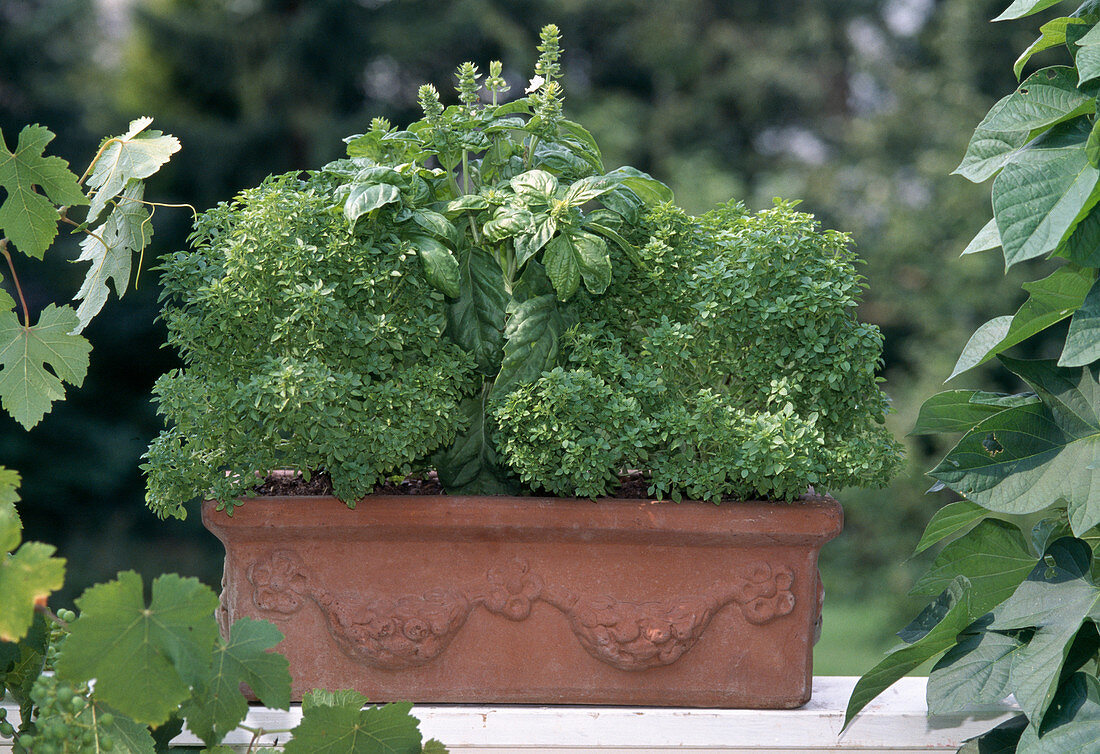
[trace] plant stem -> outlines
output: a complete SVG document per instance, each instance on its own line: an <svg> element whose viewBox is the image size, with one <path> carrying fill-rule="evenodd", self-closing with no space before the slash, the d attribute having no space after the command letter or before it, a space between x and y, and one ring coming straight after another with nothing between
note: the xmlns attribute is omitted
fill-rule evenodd
<svg viewBox="0 0 1100 754"><path fill-rule="evenodd" d="M35 604L34 611L42 615L48 619L54 621L62 626L68 626L67 622L59 618L47 605L39 604Z"/></svg>
<svg viewBox="0 0 1100 754"><path fill-rule="evenodd" d="M464 194L468 194L470 191L469 168L468 163L468 151L464 149L462 153L462 163Z"/></svg>
<svg viewBox="0 0 1100 754"><path fill-rule="evenodd" d="M94 157L85 172L78 181L78 185L82 185L92 172L98 160L104 153L108 147L114 143L122 141L117 137L106 140L101 146L99 150Z"/></svg>
<svg viewBox="0 0 1100 754"><path fill-rule="evenodd" d="M476 246L480 246L479 234L477 230L474 214L472 210L468 210L467 214L468 214L471 233L473 238L474 243Z"/></svg>
<svg viewBox="0 0 1100 754"><path fill-rule="evenodd" d="M0 251L6 260L12 275L13 282L16 289L22 310L23 316L23 320L22 324L24 328L29 328L29 314L27 306L11 256L8 250L8 244L9 242L7 238L0 238Z"/></svg>

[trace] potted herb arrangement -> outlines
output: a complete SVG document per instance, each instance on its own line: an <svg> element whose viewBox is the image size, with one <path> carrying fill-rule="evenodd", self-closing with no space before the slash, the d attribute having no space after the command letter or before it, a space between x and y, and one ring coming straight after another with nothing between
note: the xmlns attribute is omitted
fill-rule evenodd
<svg viewBox="0 0 1100 754"><path fill-rule="evenodd" d="M273 177L199 217L191 246L163 263L164 322L186 366L161 378L154 391L169 424L145 456L149 504L160 516L184 516L186 503L202 495L204 522L227 546L222 618L263 617L279 625L297 688L352 685L372 699L792 707L810 698L811 651L822 605L816 553L841 527L840 507L812 490L883 484L900 462L900 449L882 425L888 404L876 381L882 335L853 316L862 287L848 239L783 203L755 215L734 202L695 219L676 207L668 187L633 167L607 171L591 133L563 116L558 31L547 26L527 96L503 104L508 87L495 61L484 81L471 63L458 67L458 104L445 107L431 85L419 89L424 118L400 131L381 119L347 142L348 157L311 172ZM282 469L304 495L291 497L264 475Z"/></svg>

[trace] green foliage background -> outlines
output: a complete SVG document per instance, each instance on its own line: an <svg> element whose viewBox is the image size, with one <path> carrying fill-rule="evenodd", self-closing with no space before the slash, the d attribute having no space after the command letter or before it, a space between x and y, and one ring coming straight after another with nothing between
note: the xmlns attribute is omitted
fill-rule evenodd
<svg viewBox="0 0 1100 754"><path fill-rule="evenodd" d="M698 214L733 196L762 209L777 195L798 199L827 226L853 233L869 284L860 316L884 329L887 389L898 412L888 421L899 438L911 428L921 401L936 391L968 336L980 323L1021 303L1020 282L1037 277L1026 262L1006 276L995 255L956 256L989 216L989 189L948 175L961 157L972 129L1000 94L1013 88L1011 60L1032 41L1032 24L989 24L1004 0L818 0L814 1L650 0L456 0L267 1L261 0L136 0L131 4L85 0L4 0L0 8L0 130L14 135L24 123L41 122L59 134L53 151L74 162L93 151L100 133L119 132L132 117L147 114L184 143L184 151L153 181L157 195L205 209L272 173L317 166L342 154L341 136L364 130L373 115L404 123L416 117L415 86L428 81L447 93L454 61L501 59L514 92L523 89L541 24L556 23L563 29L567 115L589 127L604 148L607 165L631 164L669 183L684 208ZM5 417L0 432L0 459L22 472L26 538L55 542L72 562L96 565L71 574L62 602L127 566L151 574L175 570L217 584L221 563L219 549L193 516L183 523L160 523L145 508L137 460L159 427L148 398L155 377L176 365L157 322L155 276L143 274L137 289L85 332L96 345L86 385L26 435ZM923 495L929 481L923 474L948 447L938 438L912 440L907 470L886 490L845 494L847 529L822 557L830 597L817 672L857 674L868 667L915 604L903 596L927 561L902 562L943 497ZM32 309L46 304L46 291L79 284L75 242L46 262L21 267ZM153 249L159 255L182 248L190 219L188 211L160 209ZM1016 389L1006 372L990 370L979 378L987 389ZM853 627L878 622L853 657Z"/></svg>

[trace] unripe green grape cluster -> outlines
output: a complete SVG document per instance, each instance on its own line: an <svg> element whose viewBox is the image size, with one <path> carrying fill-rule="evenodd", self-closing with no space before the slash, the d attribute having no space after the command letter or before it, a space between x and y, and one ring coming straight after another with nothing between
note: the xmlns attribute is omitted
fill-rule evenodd
<svg viewBox="0 0 1100 754"><path fill-rule="evenodd" d="M111 752L114 748L114 742L110 737L97 730L97 726L108 726L114 722L109 712L98 716L88 715L88 687L84 684L74 685L58 679L54 676L43 675L36 680L30 695L37 707L37 714L32 732L20 737L18 742L24 750L38 754L74 754L87 751Z"/></svg>

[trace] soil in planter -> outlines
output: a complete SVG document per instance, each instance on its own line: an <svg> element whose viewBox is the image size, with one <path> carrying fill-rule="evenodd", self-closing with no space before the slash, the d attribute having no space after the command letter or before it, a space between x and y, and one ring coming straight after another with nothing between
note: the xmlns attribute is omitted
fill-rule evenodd
<svg viewBox="0 0 1100 754"><path fill-rule="evenodd" d="M291 496L332 495L331 479L325 471L314 472L308 481L300 474L282 471L268 476L263 483L253 489L259 496ZM411 476L399 481L388 481L375 487L372 493L378 495L439 495L446 494L433 471L423 477ZM608 497L624 499L648 499L649 479L640 471L631 471L620 475L618 487ZM728 498L723 501L734 501L736 498Z"/></svg>

